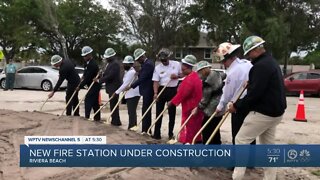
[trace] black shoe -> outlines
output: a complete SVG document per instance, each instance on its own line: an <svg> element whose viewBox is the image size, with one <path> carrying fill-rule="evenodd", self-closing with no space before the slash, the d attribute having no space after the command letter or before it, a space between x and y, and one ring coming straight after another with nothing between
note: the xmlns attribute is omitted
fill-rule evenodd
<svg viewBox="0 0 320 180"><path fill-rule="evenodd" d="M168 140L170 140L174 139L174 135L169 135Z"/></svg>
<svg viewBox="0 0 320 180"><path fill-rule="evenodd" d="M123 124L119 123L112 123L111 121L111 125L116 126L121 126Z"/></svg>
<svg viewBox="0 0 320 180"><path fill-rule="evenodd" d="M154 139L159 140L161 139L161 136L157 136L154 135L150 136Z"/></svg>
<svg viewBox="0 0 320 180"><path fill-rule="evenodd" d="M232 171L234 171L234 167L228 167L227 170Z"/></svg>

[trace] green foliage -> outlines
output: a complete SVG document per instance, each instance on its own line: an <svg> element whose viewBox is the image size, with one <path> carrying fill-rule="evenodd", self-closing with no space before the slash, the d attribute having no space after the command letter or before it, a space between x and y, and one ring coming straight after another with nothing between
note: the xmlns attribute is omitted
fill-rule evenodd
<svg viewBox="0 0 320 180"><path fill-rule="evenodd" d="M30 1L20 0L8 1L0 1L0 22L2 26L0 33L0 45L4 49L10 49L10 51L4 51L6 58L11 58L16 54L25 58L33 58L32 53L20 53L21 50L26 51L34 51L40 48L50 55L58 53L62 55L64 54L73 59L83 60L80 56L82 47L88 45L93 48L97 56L103 54L104 50L110 46L118 46L123 50L123 42L119 40L116 36L121 30L123 24L121 16L117 11L107 10L93 0L36 0Z"/></svg>
<svg viewBox="0 0 320 180"><path fill-rule="evenodd" d="M313 175L320 176L320 170L315 170L311 172Z"/></svg>
<svg viewBox="0 0 320 180"><path fill-rule="evenodd" d="M184 5L183 0L170 1L160 0L119 0L114 2L113 6L124 15L127 28L123 31L123 35L127 38L140 43L148 51L149 57L154 58L156 53L163 47L170 47L176 45L184 46L185 45L193 45L197 43L199 38L199 33L196 26L190 26L192 23L184 21L183 16L185 6Z"/></svg>
<svg viewBox="0 0 320 180"><path fill-rule="evenodd" d="M215 1L205 0L197 0L195 4L191 6L187 9L190 15L189 20L194 19L198 22L194 25L206 24L212 38L215 42L220 43L227 41L235 43L241 43L248 35L258 35L265 39L267 46L276 58L279 60L283 59L289 56L292 51L296 52L300 50L308 50L312 49L312 44L319 41L320 17L319 19L320 7L320 1L315 0L301 1L285 0L265 1L259 0L255 1L249 0L236 1L226 0L219 0Z"/></svg>
<svg viewBox="0 0 320 180"><path fill-rule="evenodd" d="M320 69L320 50L316 50L314 51L309 53L304 59L307 63L308 61L308 64L314 64L316 69Z"/></svg>

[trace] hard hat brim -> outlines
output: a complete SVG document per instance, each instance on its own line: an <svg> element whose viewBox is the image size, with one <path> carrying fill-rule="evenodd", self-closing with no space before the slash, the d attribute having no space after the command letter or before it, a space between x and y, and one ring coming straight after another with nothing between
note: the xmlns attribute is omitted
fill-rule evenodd
<svg viewBox="0 0 320 180"><path fill-rule="evenodd" d="M264 43L266 42L264 41L262 41L258 43L257 44L250 48L246 51L244 53L244 57L246 55L252 50Z"/></svg>
<svg viewBox="0 0 320 180"><path fill-rule="evenodd" d="M211 65L207 65L205 66L204 66L196 70L197 72L205 68L206 68L210 67L211 69Z"/></svg>
<svg viewBox="0 0 320 180"><path fill-rule="evenodd" d="M52 61L51 64L53 66L61 62L63 58L61 57L58 61L54 63Z"/></svg>
<svg viewBox="0 0 320 180"><path fill-rule="evenodd" d="M241 47L241 45L239 44L235 44L237 45L233 45L230 49L228 53L229 54L233 53L234 51Z"/></svg>
<svg viewBox="0 0 320 180"><path fill-rule="evenodd" d="M93 50L90 50L90 51L86 53L82 53L81 56L83 57L91 53L92 53Z"/></svg>
<svg viewBox="0 0 320 180"><path fill-rule="evenodd" d="M104 56L102 56L106 59L116 55L116 52L112 53L114 54L108 55L104 54Z"/></svg>
<svg viewBox="0 0 320 180"><path fill-rule="evenodd" d="M121 62L124 64L134 64L134 62L126 61Z"/></svg>
<svg viewBox="0 0 320 180"><path fill-rule="evenodd" d="M185 64L189 65L193 67L195 65L190 63L189 64L186 60L185 62L185 59L182 59L181 61L184 65Z"/></svg>
<svg viewBox="0 0 320 180"><path fill-rule="evenodd" d="M135 57L135 61L137 61L140 57L146 53L144 50L139 56Z"/></svg>

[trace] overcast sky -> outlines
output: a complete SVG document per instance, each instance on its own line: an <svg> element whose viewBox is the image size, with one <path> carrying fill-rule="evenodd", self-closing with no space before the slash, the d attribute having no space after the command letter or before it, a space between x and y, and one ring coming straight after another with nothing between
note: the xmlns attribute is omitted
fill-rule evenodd
<svg viewBox="0 0 320 180"><path fill-rule="evenodd" d="M102 7L109 9L110 7L108 0L96 0L99 2L104 6Z"/></svg>

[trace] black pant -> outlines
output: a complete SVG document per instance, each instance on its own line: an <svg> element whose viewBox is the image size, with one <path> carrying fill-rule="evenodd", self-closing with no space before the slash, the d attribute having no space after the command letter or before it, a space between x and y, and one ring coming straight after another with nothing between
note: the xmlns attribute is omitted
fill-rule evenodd
<svg viewBox="0 0 320 180"><path fill-rule="evenodd" d="M90 118L90 113L92 108L95 111L93 112L97 112L100 107L99 102L99 94L100 88L92 88L88 93L85 98L85 118ZM99 111L94 118L94 120L98 121L101 120L101 116L100 111Z"/></svg>
<svg viewBox="0 0 320 180"><path fill-rule="evenodd" d="M75 111L74 108L78 105L79 101L78 96L78 90L73 97L69 104L66 108L66 114L67 116L71 116L73 109L74 111L74 116L79 116L79 106ZM76 87L72 86L68 87L67 86L66 95L66 102L67 104L70 99L72 95L76 89Z"/></svg>
<svg viewBox="0 0 320 180"><path fill-rule="evenodd" d="M156 116L158 117L163 110L166 103L167 102L168 102L176 95L177 91L177 87L167 87L160 96L157 101L156 106ZM173 131L175 123L176 110L176 106L172 106L168 109L169 119L169 127L168 136L171 137L173 136ZM162 115L157 122L156 121L154 132L154 137L160 138L161 137L161 133ZM163 88L163 86L161 86L160 85L159 90L160 92Z"/></svg>
<svg viewBox="0 0 320 180"><path fill-rule="evenodd" d="M220 117L214 117L202 132L202 140L203 144L207 144L206 143L209 139L213 132L216 128L218 124L219 124L222 118L222 116L218 116ZM221 144L221 142L220 127L217 132L210 142L208 143L211 144ZM202 125L203 126L207 121L210 117L206 115L204 115L204 117Z"/></svg>
<svg viewBox="0 0 320 180"><path fill-rule="evenodd" d="M135 97L134 97L126 99L127 106L129 119L128 128L129 129L137 125L137 112L136 114L137 107L140 97L141 96L137 96Z"/></svg>
<svg viewBox="0 0 320 180"><path fill-rule="evenodd" d="M150 92L144 95L143 96L142 114L144 114L151 104L153 100L153 91L150 91ZM151 125L151 120L152 114L151 116L152 108L150 108L150 109L147 113L145 117L143 118L142 123L142 132L147 132L149 128Z"/></svg>
<svg viewBox="0 0 320 180"><path fill-rule="evenodd" d="M15 78L15 73L7 73L6 76L6 80L5 89L9 89L13 90L14 86Z"/></svg>
<svg viewBox="0 0 320 180"><path fill-rule="evenodd" d="M121 123L119 115L119 107L118 105L111 116L112 117L111 124L114 125L121 125ZM112 111L116 105L119 99L119 95L117 94L115 94L113 98L110 101L110 110ZM109 95L109 99L111 97L113 93L107 94Z"/></svg>
<svg viewBox="0 0 320 180"><path fill-rule="evenodd" d="M241 127L245 119L249 112L247 111L236 110L238 111L236 113L232 113L231 118L232 134L232 143L235 144L235 138ZM256 144L256 141L254 141L251 143L252 145Z"/></svg>

